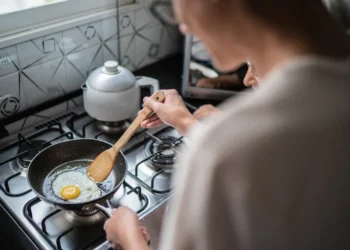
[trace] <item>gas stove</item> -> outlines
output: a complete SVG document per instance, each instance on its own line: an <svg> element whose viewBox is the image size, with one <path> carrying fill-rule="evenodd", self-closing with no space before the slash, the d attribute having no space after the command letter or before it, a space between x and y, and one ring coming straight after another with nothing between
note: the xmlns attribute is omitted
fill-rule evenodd
<svg viewBox="0 0 350 250"><path fill-rule="evenodd" d="M114 144L131 121L115 123L101 123L88 116L81 106L65 113L29 128L19 133L0 139L0 211L8 216L12 227L16 228L16 237L26 249L93 249L97 250L110 249L109 245L106 241L103 225L107 217L101 210L91 214L77 214L73 212L62 211L40 200L31 190L27 182L27 169L34 156L43 149L58 142L80 138L93 138ZM126 146L122 150L127 160L128 172L124 183L111 200L112 205L116 207L120 205L127 206L137 212L140 218L152 224L150 231L152 236L151 249L157 245L158 236L160 228L159 210L164 212L164 206L172 195L170 185L172 173L172 169L180 148L183 143L183 139L173 128L165 126L150 130L139 129ZM157 214L158 221L152 220L152 214Z"/></svg>

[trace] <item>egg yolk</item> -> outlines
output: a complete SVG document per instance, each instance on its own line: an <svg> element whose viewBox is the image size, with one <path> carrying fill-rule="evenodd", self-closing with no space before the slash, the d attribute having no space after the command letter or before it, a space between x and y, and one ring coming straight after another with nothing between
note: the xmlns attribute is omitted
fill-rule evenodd
<svg viewBox="0 0 350 250"><path fill-rule="evenodd" d="M76 186L67 186L63 187L61 191L61 195L65 200L69 200L77 198L80 194L80 189Z"/></svg>

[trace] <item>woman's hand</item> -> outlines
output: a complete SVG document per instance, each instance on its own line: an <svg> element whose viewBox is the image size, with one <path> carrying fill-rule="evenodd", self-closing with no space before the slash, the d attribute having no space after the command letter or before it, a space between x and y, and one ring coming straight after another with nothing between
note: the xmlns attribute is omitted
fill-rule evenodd
<svg viewBox="0 0 350 250"><path fill-rule="evenodd" d="M209 105L204 105L200 107L200 108L195 111L194 116L195 118L199 120L207 117L211 114L218 111L218 109L213 106L208 104Z"/></svg>
<svg viewBox="0 0 350 250"><path fill-rule="evenodd" d="M125 207L119 207L118 209L114 209L111 217L105 222L104 229L106 231L107 239L113 246L114 249L118 249L119 245L124 250L132 250L136 249L141 250L149 250L147 242L148 243L151 238L146 229L140 222L136 213L130 209Z"/></svg>
<svg viewBox="0 0 350 250"><path fill-rule="evenodd" d="M176 90L162 90L165 95L165 99L164 103L157 102L150 98L144 98L144 105L152 109L156 113L141 124L142 127L147 128L151 128L159 126L165 123L173 127L177 130L184 136L188 130L196 121L194 117L189 111L185 105L181 97Z"/></svg>

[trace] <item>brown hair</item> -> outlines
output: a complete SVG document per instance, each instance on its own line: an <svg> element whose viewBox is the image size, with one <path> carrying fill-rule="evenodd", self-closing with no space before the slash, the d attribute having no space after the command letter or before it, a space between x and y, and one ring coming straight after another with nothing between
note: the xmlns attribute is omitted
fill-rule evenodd
<svg viewBox="0 0 350 250"><path fill-rule="evenodd" d="M246 11L267 24L275 27L281 29L292 28L296 28L303 27L304 24L308 22L318 22L318 20L314 18L310 18L310 13L319 13L325 10L321 0L256 0L241 0L244 4Z"/></svg>

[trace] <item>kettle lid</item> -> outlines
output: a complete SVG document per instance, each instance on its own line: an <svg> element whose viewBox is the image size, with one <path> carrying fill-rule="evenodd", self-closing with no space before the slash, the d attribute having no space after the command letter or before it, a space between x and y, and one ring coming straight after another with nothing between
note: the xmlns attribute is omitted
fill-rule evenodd
<svg viewBox="0 0 350 250"><path fill-rule="evenodd" d="M102 67L98 68L91 73L87 79L86 84L90 87L96 90L104 92L118 92L126 90L133 87L136 83L136 79L134 75L127 69L121 66L115 61L106 61Z"/></svg>

